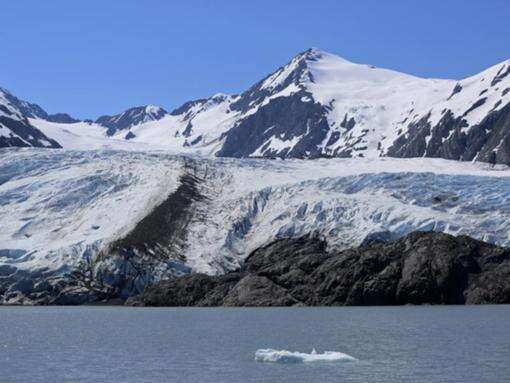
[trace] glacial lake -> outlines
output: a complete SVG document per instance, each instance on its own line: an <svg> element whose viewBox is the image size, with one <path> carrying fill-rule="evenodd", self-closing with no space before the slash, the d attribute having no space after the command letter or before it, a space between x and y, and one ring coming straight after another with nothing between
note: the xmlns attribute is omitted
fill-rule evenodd
<svg viewBox="0 0 510 383"><path fill-rule="evenodd" d="M56 382L175 382L183 383L220 382L393 382L478 382L510 382L510 306L458 306L339 308L212 308L44 307L0 307L0 383ZM254 361L255 350L268 348L309 353L314 347L319 354L325 351L335 351L347 354L357 359L327 362L273 363Z"/></svg>

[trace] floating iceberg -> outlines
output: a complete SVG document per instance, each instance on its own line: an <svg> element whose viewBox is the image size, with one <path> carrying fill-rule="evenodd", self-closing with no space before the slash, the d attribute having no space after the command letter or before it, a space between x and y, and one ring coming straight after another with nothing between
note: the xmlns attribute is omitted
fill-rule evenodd
<svg viewBox="0 0 510 383"><path fill-rule="evenodd" d="M347 354L334 351L326 351L323 353L317 353L314 348L311 353L293 352L285 350L264 349L260 349L255 352L255 360L261 362L284 363L297 363L320 362L354 361L358 360L357 359Z"/></svg>

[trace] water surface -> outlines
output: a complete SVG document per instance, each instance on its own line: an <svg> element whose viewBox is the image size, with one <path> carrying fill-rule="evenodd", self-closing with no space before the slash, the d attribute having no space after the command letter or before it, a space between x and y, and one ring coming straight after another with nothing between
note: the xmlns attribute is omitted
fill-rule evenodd
<svg viewBox="0 0 510 383"><path fill-rule="evenodd" d="M442 382L510 382L510 306L350 308L292 308L258 309L224 308L210 309L188 308L60 307L0 307L0 379L1 383L38 382L246 382ZM355 362L285 364L263 363L254 361L255 350L269 348L308 352L315 348L318 352L339 351L357 358Z"/></svg>

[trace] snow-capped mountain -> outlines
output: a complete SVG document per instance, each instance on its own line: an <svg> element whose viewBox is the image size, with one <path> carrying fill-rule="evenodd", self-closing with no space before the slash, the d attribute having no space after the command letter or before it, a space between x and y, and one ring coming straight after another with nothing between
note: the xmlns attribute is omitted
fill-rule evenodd
<svg viewBox="0 0 510 383"><path fill-rule="evenodd" d="M448 159L510 162L510 60L500 63L475 76L459 81L421 78L374 66L354 63L317 49L310 49L293 58L288 64L280 68L239 95L218 94L212 97L188 102L168 114L163 108L151 106L133 108L114 116L102 116L82 130L83 124L57 124L35 112L30 114L32 124L65 147L84 149L96 148L100 139L102 147L145 148L165 149L174 152L190 152L223 157L262 157L303 158L326 157L439 157ZM90 135L97 142L90 147Z"/></svg>
<svg viewBox="0 0 510 383"><path fill-rule="evenodd" d="M240 157L246 156L311 157L323 156L348 157L368 156L372 157L384 154L384 148L380 145L383 138L388 136L407 108L415 104L430 105L434 100L434 94L449 86L448 81L422 79L392 71L367 65L355 64L336 56L315 49L311 49L297 56L289 63L242 94L235 107L247 115L227 136L220 155ZM247 135L250 139L244 140Z"/></svg>
<svg viewBox="0 0 510 383"><path fill-rule="evenodd" d="M20 100L4 89L0 87L0 147L8 147L12 146L21 147L30 147L28 146L40 147L57 148L61 147L58 142L47 136L31 124L27 117L47 115L38 105L28 103Z"/></svg>
<svg viewBox="0 0 510 383"><path fill-rule="evenodd" d="M106 135L111 136L120 131L127 130L133 126L152 121L156 121L161 119L169 113L161 107L151 105L145 105L147 106L142 106L131 108L119 114L112 116L102 116L97 119L96 123L107 128ZM127 139L135 138L135 134L128 132L125 137Z"/></svg>
<svg viewBox="0 0 510 383"><path fill-rule="evenodd" d="M22 100L19 99L6 90L0 88L0 91L4 93L4 97L8 100L12 107L16 108L21 114L28 118L33 118L46 120L51 122L60 123L74 123L80 121L76 119L65 113L61 113L49 114L39 105Z"/></svg>
<svg viewBox="0 0 510 383"><path fill-rule="evenodd" d="M258 156L265 157L296 157L301 158L322 156L345 157L372 157L383 156L406 157L440 157L449 159L489 161L493 150L497 155L497 162L506 163L510 162L510 117L510 59L477 75L461 81L424 79L377 67L352 63L339 57L312 48L297 56L288 64L270 75L240 95L226 98L223 104L224 114L217 118L225 128L225 120L229 129L221 129L220 144L215 152L217 156L238 157ZM192 134L187 139L200 146L201 133Z"/></svg>

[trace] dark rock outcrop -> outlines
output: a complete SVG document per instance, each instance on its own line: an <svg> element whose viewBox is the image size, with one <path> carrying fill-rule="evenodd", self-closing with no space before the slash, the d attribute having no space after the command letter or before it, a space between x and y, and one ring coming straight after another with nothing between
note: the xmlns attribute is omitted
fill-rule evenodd
<svg viewBox="0 0 510 383"><path fill-rule="evenodd" d="M386 243L378 241L340 252L328 252L324 241L314 238L283 239L255 251L247 258L243 267L237 271L220 276L194 274L162 282L148 288L140 295L129 300L127 304L154 306L222 306L359 305L446 304L510 303L510 250L462 236L456 237L442 233L426 232L415 232L394 242Z"/></svg>

